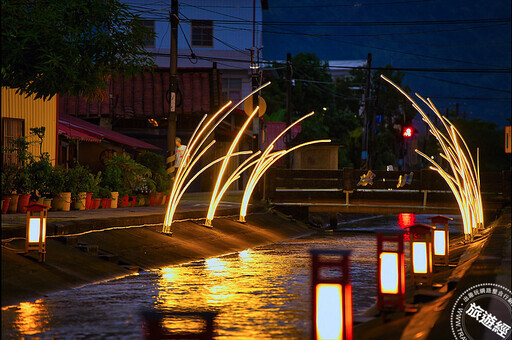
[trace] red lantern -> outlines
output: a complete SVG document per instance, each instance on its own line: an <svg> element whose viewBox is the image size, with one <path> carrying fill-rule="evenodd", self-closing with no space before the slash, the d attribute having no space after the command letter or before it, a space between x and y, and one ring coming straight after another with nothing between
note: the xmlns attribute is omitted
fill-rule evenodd
<svg viewBox="0 0 512 340"><path fill-rule="evenodd" d="M351 251L321 250L311 250L312 258L312 339L329 339L352 340L353 315L352 314L352 291L349 276L349 258Z"/></svg>
<svg viewBox="0 0 512 340"><path fill-rule="evenodd" d="M381 233L377 233L377 305L379 310L384 311L403 311L405 307L405 273L404 250L404 232L392 233L385 234Z"/></svg>

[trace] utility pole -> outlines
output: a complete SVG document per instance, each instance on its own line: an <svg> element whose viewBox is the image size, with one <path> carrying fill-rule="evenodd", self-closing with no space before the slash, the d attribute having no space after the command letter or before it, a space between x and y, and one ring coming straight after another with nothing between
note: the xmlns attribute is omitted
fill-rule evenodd
<svg viewBox="0 0 512 340"><path fill-rule="evenodd" d="M370 108L371 118L372 116L371 130L368 157L368 168L370 169L374 167L375 160L376 156L376 152L375 148L376 142L377 116L377 112L376 111L379 107L379 96L380 84L378 81L375 85L375 89L374 96L375 99ZM377 78L380 79L380 77Z"/></svg>
<svg viewBox="0 0 512 340"><path fill-rule="evenodd" d="M169 95L168 99L169 103L168 131L167 136L167 158L166 162L167 168L167 174L173 177L175 169L175 150L176 128L177 115L176 112L176 98L178 89L177 68L177 48L178 26L180 21L178 17L178 0L171 0L171 11L169 14L170 25L171 29L170 40L170 67L169 90Z"/></svg>
<svg viewBox="0 0 512 340"><path fill-rule="evenodd" d="M292 66L291 53L287 53L286 74L286 126L290 126L292 121L291 116L291 106L292 84ZM289 148L288 143L292 140L291 133L290 129L286 134L285 141L286 147ZM286 163L288 168L292 168L291 154L290 156L289 152L286 156Z"/></svg>
<svg viewBox="0 0 512 340"><path fill-rule="evenodd" d="M367 61L367 80L365 88L364 97L364 111L362 141L361 164L361 170L366 170L368 167L368 120L370 101L371 72L371 66L372 54L368 52Z"/></svg>
<svg viewBox="0 0 512 340"><path fill-rule="evenodd" d="M251 87L253 91L259 87L258 76L259 69L259 65L255 62L256 44L256 0L253 0L253 11L252 34L251 61L250 63L251 75ZM260 143L262 142L262 134L260 120L258 112L253 119L253 146L252 148L254 152L258 151L260 147ZM259 104L259 94L255 92L252 96L252 104L253 106L252 111L254 111ZM261 198L262 194L261 185L258 185L254 191L253 197L257 198Z"/></svg>

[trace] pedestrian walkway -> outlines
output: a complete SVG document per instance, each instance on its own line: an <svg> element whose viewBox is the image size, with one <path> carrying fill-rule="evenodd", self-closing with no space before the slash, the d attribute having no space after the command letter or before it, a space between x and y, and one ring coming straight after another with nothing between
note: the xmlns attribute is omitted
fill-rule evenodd
<svg viewBox="0 0 512 340"><path fill-rule="evenodd" d="M132 207L109 209L77 210L63 211L49 211L47 221L47 236L62 235L90 230L97 230L111 227L148 224L158 224L163 222L167 206L144 206L140 207ZM173 220L205 218L209 203L211 193L207 192L186 193L179 203ZM25 236L26 213L16 213L14 214L3 214L1 223L2 239ZM232 191L226 193L217 209L217 216L238 214L243 191ZM254 200L251 204L252 209L259 209L263 207L260 202Z"/></svg>

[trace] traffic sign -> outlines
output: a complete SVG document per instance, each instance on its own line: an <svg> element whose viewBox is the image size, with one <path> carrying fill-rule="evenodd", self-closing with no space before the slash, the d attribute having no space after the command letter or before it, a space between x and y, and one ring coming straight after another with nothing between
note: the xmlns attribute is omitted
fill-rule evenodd
<svg viewBox="0 0 512 340"><path fill-rule="evenodd" d="M244 111L247 115L251 115L254 110L253 105L253 96L250 96L244 103ZM259 110L258 113L258 117L261 117L266 111L266 103L263 97L259 96L258 99Z"/></svg>

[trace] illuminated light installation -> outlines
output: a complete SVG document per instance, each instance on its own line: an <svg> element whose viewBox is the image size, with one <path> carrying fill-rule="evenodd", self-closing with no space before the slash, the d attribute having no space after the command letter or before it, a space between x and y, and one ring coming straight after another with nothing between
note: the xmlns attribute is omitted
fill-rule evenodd
<svg viewBox="0 0 512 340"><path fill-rule="evenodd" d="M404 232L398 232L396 233L377 233L377 306L380 311L403 311L405 306L405 277L404 242Z"/></svg>
<svg viewBox="0 0 512 340"><path fill-rule="evenodd" d="M349 274L349 258L351 251L341 250L311 250L312 262L312 339L330 339L351 340L353 337L352 330L353 326L352 303L352 289Z"/></svg>
<svg viewBox="0 0 512 340"><path fill-rule="evenodd" d="M329 138L324 140L318 140L306 142L298 145L288 150L277 151L271 154L266 155L265 157L262 155L253 170L246 185L242 199L240 211L239 222L245 223L246 222L245 218L247 214L247 210L249 201L252 194L258 182L266 171L278 160L288 153L305 146L318 143L328 143L332 141ZM274 147L272 144L270 149Z"/></svg>
<svg viewBox="0 0 512 340"><path fill-rule="evenodd" d="M459 132L451 122L445 117L441 115L429 98L425 99L416 93L416 95L440 120L447 133L447 137L436 127L425 113L411 97L389 79L381 75L381 77L393 86L406 97L411 102L413 107L420 113L424 122L429 126L431 134L435 136L443 151L440 156L449 163L451 170L451 175L430 157L418 150L415 151L433 165L429 168L438 172L446 182L454 195L460 210L463 223L465 238L466 241L472 241L474 232L484 226L484 220L481 193L478 148L477 151L477 162L476 167L472 156L466 143Z"/></svg>
<svg viewBox="0 0 512 340"><path fill-rule="evenodd" d="M434 265L442 265L449 266L449 231L448 222L454 218L452 218L441 215L438 215L433 217L427 218L430 220L433 227L433 246L434 244L433 261Z"/></svg>
<svg viewBox="0 0 512 340"><path fill-rule="evenodd" d="M428 225L419 223L409 227L410 233L410 253L412 268L412 281L413 285L421 284L431 286L432 284L432 273L433 275L432 264L433 259L432 252L432 227Z"/></svg>
<svg viewBox="0 0 512 340"><path fill-rule="evenodd" d="M274 143L295 125L314 114L314 112L310 112L310 113L302 117L287 127L270 143L261 156L255 166L247 182L242 199L239 221L244 223L247 212L248 204L253 191L258 181L269 167L276 161L287 153L292 151L300 147L314 143L325 142L330 142L330 140L321 140L305 143L295 147L287 151L283 150L270 154L274 146Z"/></svg>
<svg viewBox="0 0 512 340"><path fill-rule="evenodd" d="M163 225L162 233L171 234L170 226L171 226L176 209L179 202L186 189L193 180L190 180L186 186L185 181L194 166L205 152L216 142L214 140L197 155L203 144L215 129L231 112L248 98L270 84L270 81L253 91L241 100L229 110L205 133L215 120L232 102L230 101L220 109L205 123L204 123L208 115L204 115L194 131L191 137L184 154L183 159L179 166L174 179ZM209 164L200 171L201 172L218 161L225 159L222 157Z"/></svg>
<svg viewBox="0 0 512 340"><path fill-rule="evenodd" d="M45 262L46 252L46 230L47 212L49 207L43 204L33 203L26 206L27 210L26 235L25 246L25 254L32 250L37 250L39 255L39 262ZM39 211L39 216L33 214Z"/></svg>
<svg viewBox="0 0 512 340"><path fill-rule="evenodd" d="M250 122L252 122L253 118L259 110L258 105L249 117L248 117L231 144L229 149L224 160L223 161L217 177L217 180L213 191L204 225L208 227L212 227L211 223L214 217L216 209L225 191L226 190L219 192L219 190L223 176L230 158L229 156L232 154L242 135L245 130Z"/></svg>

